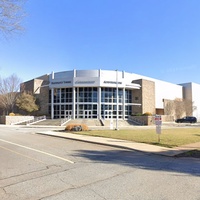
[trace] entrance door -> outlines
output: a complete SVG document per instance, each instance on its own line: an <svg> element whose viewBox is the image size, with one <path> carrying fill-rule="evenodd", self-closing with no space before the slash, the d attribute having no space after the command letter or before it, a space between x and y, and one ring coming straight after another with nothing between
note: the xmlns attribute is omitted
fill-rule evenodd
<svg viewBox="0 0 200 200"><path fill-rule="evenodd" d="M65 118L71 118L72 112L72 110L65 110Z"/></svg>
<svg viewBox="0 0 200 200"><path fill-rule="evenodd" d="M92 110L84 110L84 117L85 119L90 118L92 118Z"/></svg>
<svg viewBox="0 0 200 200"><path fill-rule="evenodd" d="M111 119L113 116L113 112L110 110L105 110L104 113L104 119Z"/></svg>

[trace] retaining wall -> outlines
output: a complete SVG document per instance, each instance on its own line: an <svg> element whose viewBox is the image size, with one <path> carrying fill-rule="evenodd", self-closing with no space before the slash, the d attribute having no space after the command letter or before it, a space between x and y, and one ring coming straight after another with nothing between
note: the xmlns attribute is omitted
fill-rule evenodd
<svg viewBox="0 0 200 200"><path fill-rule="evenodd" d="M34 119L34 116L0 116L0 124L11 125L14 123L24 122L30 120Z"/></svg>
<svg viewBox="0 0 200 200"><path fill-rule="evenodd" d="M155 123L155 116L130 116L129 118L136 122L140 123L142 125L154 125ZM173 116L165 115L161 115L162 121L163 122L172 122L174 121L174 117Z"/></svg>

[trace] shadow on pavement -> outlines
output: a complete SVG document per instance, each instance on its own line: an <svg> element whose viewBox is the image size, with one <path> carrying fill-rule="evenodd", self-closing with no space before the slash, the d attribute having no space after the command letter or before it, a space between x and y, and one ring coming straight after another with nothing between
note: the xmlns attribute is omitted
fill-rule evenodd
<svg viewBox="0 0 200 200"><path fill-rule="evenodd" d="M83 151L79 151L75 154L73 156L86 158L92 161L104 163L109 163L128 166L133 167L150 170L155 170L173 172L184 173L189 174L195 176L200 176L200 159L188 158L183 158L167 157L158 155L143 153L135 151L125 151L119 150L103 151L99 151L81 150Z"/></svg>

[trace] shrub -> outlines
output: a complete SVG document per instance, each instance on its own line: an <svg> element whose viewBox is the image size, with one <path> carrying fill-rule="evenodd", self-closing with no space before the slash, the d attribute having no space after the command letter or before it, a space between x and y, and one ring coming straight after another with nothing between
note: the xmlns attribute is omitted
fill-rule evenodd
<svg viewBox="0 0 200 200"><path fill-rule="evenodd" d="M142 114L144 115L142 116L152 116L152 113L148 112L146 112Z"/></svg>
<svg viewBox="0 0 200 200"><path fill-rule="evenodd" d="M15 113L9 113L9 116L15 116Z"/></svg>
<svg viewBox="0 0 200 200"><path fill-rule="evenodd" d="M75 127L81 127L81 130L84 131L88 131L89 129L87 125L83 124L70 124L66 126L65 129L67 131L74 131Z"/></svg>

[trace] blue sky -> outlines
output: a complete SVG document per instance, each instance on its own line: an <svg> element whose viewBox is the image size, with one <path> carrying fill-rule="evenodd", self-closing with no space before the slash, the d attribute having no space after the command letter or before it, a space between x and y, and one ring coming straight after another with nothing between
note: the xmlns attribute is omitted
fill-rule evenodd
<svg viewBox="0 0 200 200"><path fill-rule="evenodd" d="M23 22L25 30L22 34L16 35L9 39L0 39L0 75L4 77L8 76L14 73L24 81L29 80L44 74L75 69L101 69L114 70L116 69L128 72L135 73L166 81L174 83L178 83L191 82L200 83L200 0L27 0L25 7L26 16Z"/></svg>

